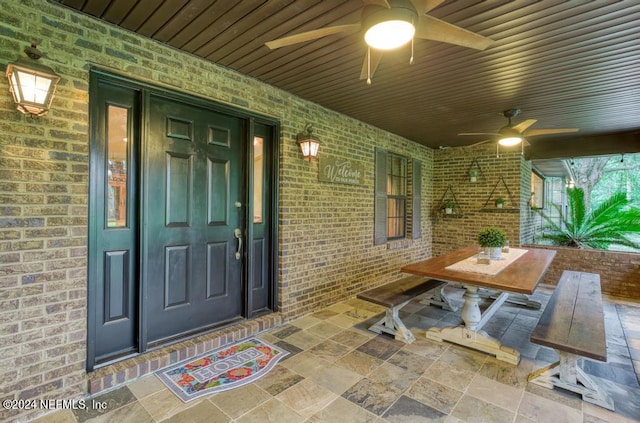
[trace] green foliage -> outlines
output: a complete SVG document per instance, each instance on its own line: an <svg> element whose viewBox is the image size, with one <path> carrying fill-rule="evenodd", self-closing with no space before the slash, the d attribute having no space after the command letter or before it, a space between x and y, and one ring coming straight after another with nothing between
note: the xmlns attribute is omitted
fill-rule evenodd
<svg viewBox="0 0 640 423"><path fill-rule="evenodd" d="M560 225L543 211L538 211L547 224L541 237L550 241L555 245L565 246L578 248L607 249L612 245L617 245L640 249L640 244L632 239L633 234L640 234L640 208L628 200L624 192L619 192L612 195L589 213L585 204L584 191L580 188L567 189L568 206L569 210L567 216L563 215L561 208L556 204L551 204L563 218Z"/></svg>
<svg viewBox="0 0 640 423"><path fill-rule="evenodd" d="M503 206L505 202L504 198L500 197L499 197L495 199L495 205L498 206L499 204L503 204Z"/></svg>
<svg viewBox="0 0 640 423"><path fill-rule="evenodd" d="M599 204L608 198L612 192L622 191L626 191L633 202L640 203L640 154L625 154L623 160L621 156L612 156L609 160L600 179L595 183L591 192L591 204ZM576 158L576 162L580 161Z"/></svg>
<svg viewBox="0 0 640 423"><path fill-rule="evenodd" d="M455 201L452 199L446 199L448 200L444 200L442 208L444 209L446 208L455 209L456 205Z"/></svg>
<svg viewBox="0 0 640 423"><path fill-rule="evenodd" d="M481 230L478 235L478 242L481 247L503 247L506 242L506 236L505 232L498 228L493 227L489 227Z"/></svg>

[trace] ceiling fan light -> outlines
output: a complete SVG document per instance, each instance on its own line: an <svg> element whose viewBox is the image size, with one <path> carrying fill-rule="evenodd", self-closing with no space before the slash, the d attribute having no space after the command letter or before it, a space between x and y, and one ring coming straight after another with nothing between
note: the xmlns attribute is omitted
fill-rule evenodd
<svg viewBox="0 0 640 423"><path fill-rule="evenodd" d="M522 138L519 132L509 125L502 127L499 131L500 137L498 143L503 146L514 146L522 142Z"/></svg>
<svg viewBox="0 0 640 423"><path fill-rule="evenodd" d="M415 27L411 22L403 20L389 20L375 24L367 30L364 37L367 44L372 48L382 50L389 50L397 48L406 44L412 39L415 33Z"/></svg>
<svg viewBox="0 0 640 423"><path fill-rule="evenodd" d="M499 139L498 143L503 146L514 146L522 142L522 138L518 136L514 136L510 137L504 137L500 139Z"/></svg>

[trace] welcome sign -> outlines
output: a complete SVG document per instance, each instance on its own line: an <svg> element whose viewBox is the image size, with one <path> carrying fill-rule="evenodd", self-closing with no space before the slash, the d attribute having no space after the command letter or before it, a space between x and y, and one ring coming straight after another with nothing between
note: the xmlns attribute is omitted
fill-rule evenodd
<svg viewBox="0 0 640 423"><path fill-rule="evenodd" d="M347 159L330 156L322 155L320 157L320 163L319 180L323 182L339 183L344 184L360 185L364 184L364 166L360 163Z"/></svg>

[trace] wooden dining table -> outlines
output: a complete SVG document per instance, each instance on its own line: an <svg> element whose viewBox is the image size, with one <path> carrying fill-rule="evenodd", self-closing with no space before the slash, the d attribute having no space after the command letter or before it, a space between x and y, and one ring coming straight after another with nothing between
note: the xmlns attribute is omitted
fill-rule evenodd
<svg viewBox="0 0 640 423"><path fill-rule="evenodd" d="M479 252L479 246L471 245L464 248L401 267L402 272L430 277L453 284L462 285L465 289L464 304L461 310L462 325L451 327L429 328L426 333L427 338L440 342L444 340L495 355L497 359L518 365L520 355L517 350L503 345L499 340L488 335L482 328L512 293L532 295L554 258L557 251L537 248L527 248L519 257L495 274L487 274L474 271L465 271L448 268L462 261L469 260ZM500 292L491 304L482 312L480 308L481 296L479 292L482 288Z"/></svg>

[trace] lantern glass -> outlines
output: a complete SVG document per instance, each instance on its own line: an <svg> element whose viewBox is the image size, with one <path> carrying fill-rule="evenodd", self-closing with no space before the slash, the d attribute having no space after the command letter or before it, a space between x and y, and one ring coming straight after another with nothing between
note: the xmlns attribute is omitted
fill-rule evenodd
<svg viewBox="0 0 640 423"><path fill-rule="evenodd" d="M12 95L17 105L17 109L23 113L38 116L46 115L49 109L60 77L49 68L38 63L10 63L7 67L7 76L10 83Z"/></svg>
<svg viewBox="0 0 640 423"><path fill-rule="evenodd" d="M309 161L317 158L319 151L319 145L320 145L319 141L310 137L308 137L303 139L299 139L298 141L304 159Z"/></svg>

